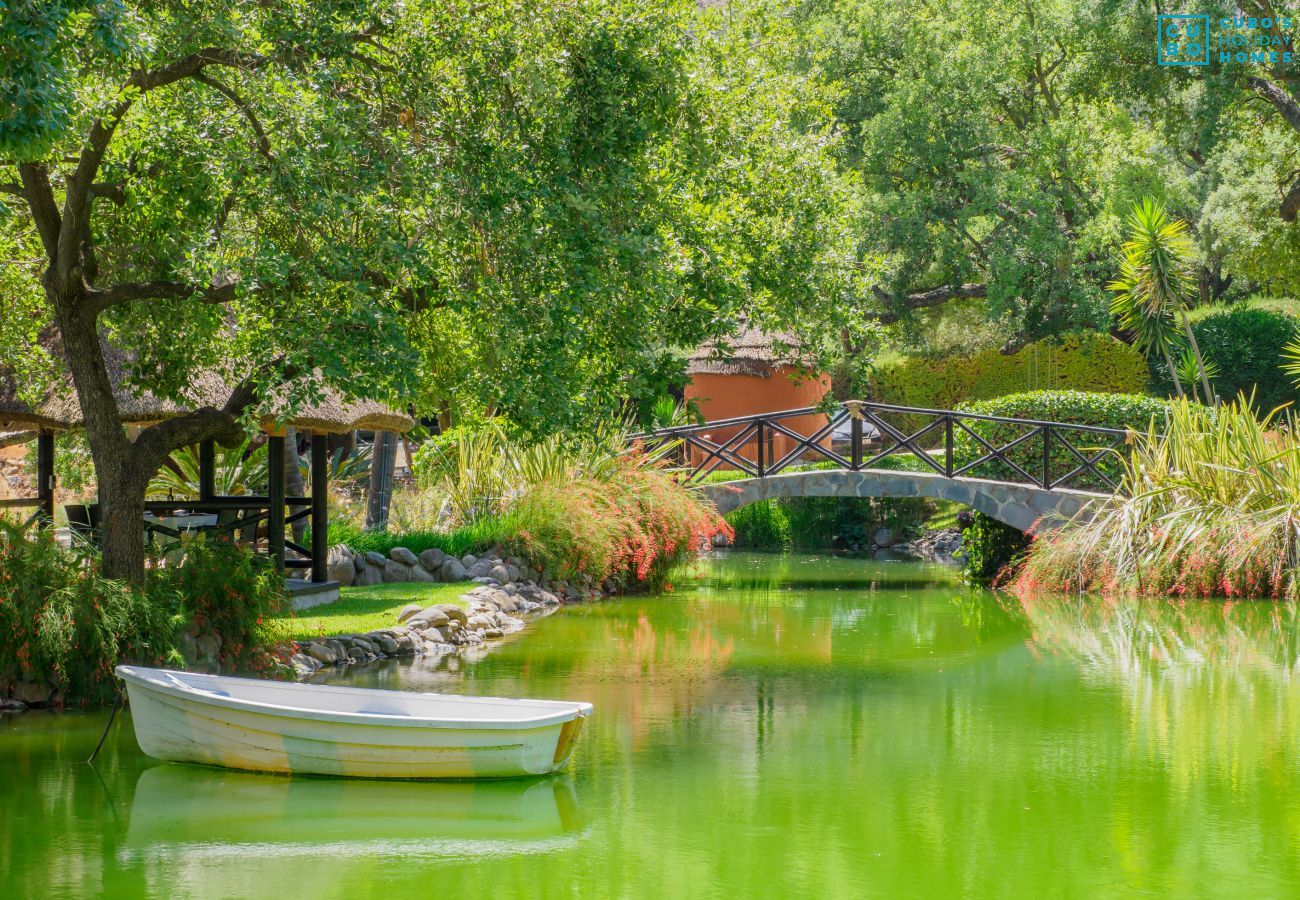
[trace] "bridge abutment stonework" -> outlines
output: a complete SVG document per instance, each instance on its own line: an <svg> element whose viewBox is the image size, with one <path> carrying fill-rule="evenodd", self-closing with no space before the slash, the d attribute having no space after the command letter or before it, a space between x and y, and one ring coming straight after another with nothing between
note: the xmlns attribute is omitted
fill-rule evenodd
<svg viewBox="0 0 1300 900"><path fill-rule="evenodd" d="M757 501L771 498L820 496L850 498L895 497L924 497L953 501L966 505L1018 530L1029 531L1042 519L1042 527L1073 517L1094 501L1105 499L1105 495L1084 491L1055 488L1051 490L1015 483L961 477L951 478L939 473L868 469L853 471L845 469L819 469L705 484L699 489L714 502L719 512L724 514Z"/></svg>

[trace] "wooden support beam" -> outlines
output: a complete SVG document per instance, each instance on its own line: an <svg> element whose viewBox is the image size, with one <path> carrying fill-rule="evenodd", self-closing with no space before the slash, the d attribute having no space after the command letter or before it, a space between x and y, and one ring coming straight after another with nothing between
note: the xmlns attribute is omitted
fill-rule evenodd
<svg viewBox="0 0 1300 900"><path fill-rule="evenodd" d="M43 526L52 526L54 518L56 475L54 470L55 452L55 440L53 432L41 431L37 438L37 471L38 485L37 496Z"/></svg>
<svg viewBox="0 0 1300 900"><path fill-rule="evenodd" d="M199 443L199 493L201 501L206 501L214 498L216 494L215 485L215 444L213 440L209 439Z"/></svg>
<svg viewBox="0 0 1300 900"><path fill-rule="evenodd" d="M328 498L329 446L328 435L320 432L312 432L311 439L311 579L315 583L328 580L326 561L328 550Z"/></svg>
<svg viewBox="0 0 1300 900"><path fill-rule="evenodd" d="M268 498L269 512L267 528L268 540L268 551L278 570L284 571L285 562L286 492L284 454L285 440L283 436L270 436L267 441L268 485Z"/></svg>

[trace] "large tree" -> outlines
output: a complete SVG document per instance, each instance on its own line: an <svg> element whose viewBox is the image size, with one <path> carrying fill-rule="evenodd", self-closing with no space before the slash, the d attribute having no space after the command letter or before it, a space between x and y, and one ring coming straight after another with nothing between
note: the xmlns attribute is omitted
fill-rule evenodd
<svg viewBox="0 0 1300 900"><path fill-rule="evenodd" d="M788 21L703 13L686 0L647 9L638 3L321 0L266 4L216 0L195 4L16 1L0 17L0 249L5 261L0 329L15 358L3 360L37 398L43 383L67 369L83 411L104 520L104 566L110 574L138 579L143 571L140 521L146 481L174 449L201 440L237 441L275 401L292 405L327 384L347 394L419 400L432 408L458 390L504 408L526 423L570 424L573 410L608 410L621 396L653 394L670 370L664 350L728 330L740 318L809 321L830 311L842 274L844 183L830 162L834 141L816 81L754 62L789 43ZM214 372L232 387L226 401L126 436L105 360L105 345L124 354L132 387L184 402L196 372Z"/></svg>
<svg viewBox="0 0 1300 900"><path fill-rule="evenodd" d="M733 327L741 316L815 328L833 318L846 276L851 182L837 171L831 95L822 81L792 73L793 22L737 3L727 10L698 10L693 2L536 3L531 0L502 0L473 19L455 17L452 3L426 22L409 62L422 91L412 111L417 143L431 166L422 239L435 257L439 277L414 325L425 361L421 382L426 403L492 410L535 432L573 426L612 414L629 401L646 405L683 376L678 351ZM419 72L439 72L437 80L419 80Z"/></svg>
<svg viewBox="0 0 1300 900"><path fill-rule="evenodd" d="M399 239L403 211L394 200L410 138L383 72L392 66L393 4L349 1L275 4L43 3L19 1L2 13L4 106L0 108L0 188L7 199L0 226L6 259L4 325L10 370L70 374L94 461L104 526L103 563L108 574L137 580L143 574L142 505L146 482L174 449L206 439L235 443L263 411L272 390L291 404L329 384L349 394L394 395L411 367L400 311L413 300L401 281L411 250ZM129 362L132 387L186 402L196 373L205 372L231 386L224 402L145 428L132 441L126 436L105 357L107 345ZM32 381L30 395L39 400L42 385Z"/></svg>
<svg viewBox="0 0 1300 900"><path fill-rule="evenodd" d="M906 320L919 312L968 301L1003 323L1013 343L1075 329L1104 326L1108 319L1104 289L1118 245L1122 218L1133 201L1148 193L1167 197L1181 213L1192 189L1186 172L1159 135L1145 126L1138 88L1156 81L1152 57L1154 16L1148 7L1137 26L1118 0L963 0L937 5L867 0L807 0L800 8L808 60L821 66L843 87L837 113L847 132L845 165L862 176L864 194L860 255L881 268L881 282L874 291L874 319L889 324ZM1145 81L1119 86L1113 66L1135 79L1139 56Z"/></svg>

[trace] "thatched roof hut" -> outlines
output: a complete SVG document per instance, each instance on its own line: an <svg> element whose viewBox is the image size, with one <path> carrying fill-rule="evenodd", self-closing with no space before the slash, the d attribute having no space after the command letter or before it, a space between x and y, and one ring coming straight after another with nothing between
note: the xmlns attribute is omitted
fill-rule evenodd
<svg viewBox="0 0 1300 900"><path fill-rule="evenodd" d="M176 417L205 406L223 407L233 388L227 380L210 371L195 373L186 392L189 402L182 404L160 399L147 392L136 393L127 386L128 362L121 352L105 344L105 361L123 423L131 425L146 425ZM305 404L285 423L298 429L326 433L339 433L357 430L405 432L414 426L411 416L372 400L348 400L331 388L323 387L319 402ZM27 430L75 430L83 426L83 417L70 376L64 376L47 392L44 400L33 406L20 398L14 374L0 370L0 431ZM277 416L274 410L283 406L273 403L271 412L262 423L268 430L274 427Z"/></svg>
<svg viewBox="0 0 1300 900"><path fill-rule="evenodd" d="M687 375L744 375L767 378L789 367L806 368L812 360L804 353L802 341L794 334L787 332L765 332L755 328L746 328L733 337L705 342L688 357Z"/></svg>

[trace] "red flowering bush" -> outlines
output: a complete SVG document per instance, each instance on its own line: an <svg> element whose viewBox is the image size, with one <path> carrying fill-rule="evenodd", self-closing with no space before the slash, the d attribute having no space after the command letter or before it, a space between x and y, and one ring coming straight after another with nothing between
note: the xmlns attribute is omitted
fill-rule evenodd
<svg viewBox="0 0 1300 900"><path fill-rule="evenodd" d="M582 474L544 480L528 486L507 514L514 525L510 548L553 576L568 579L587 575L596 583L615 577L629 586L660 587L676 563L710 545L715 534L731 535L731 529L706 499L678 483L671 474L637 449L624 454L605 477Z"/></svg>

